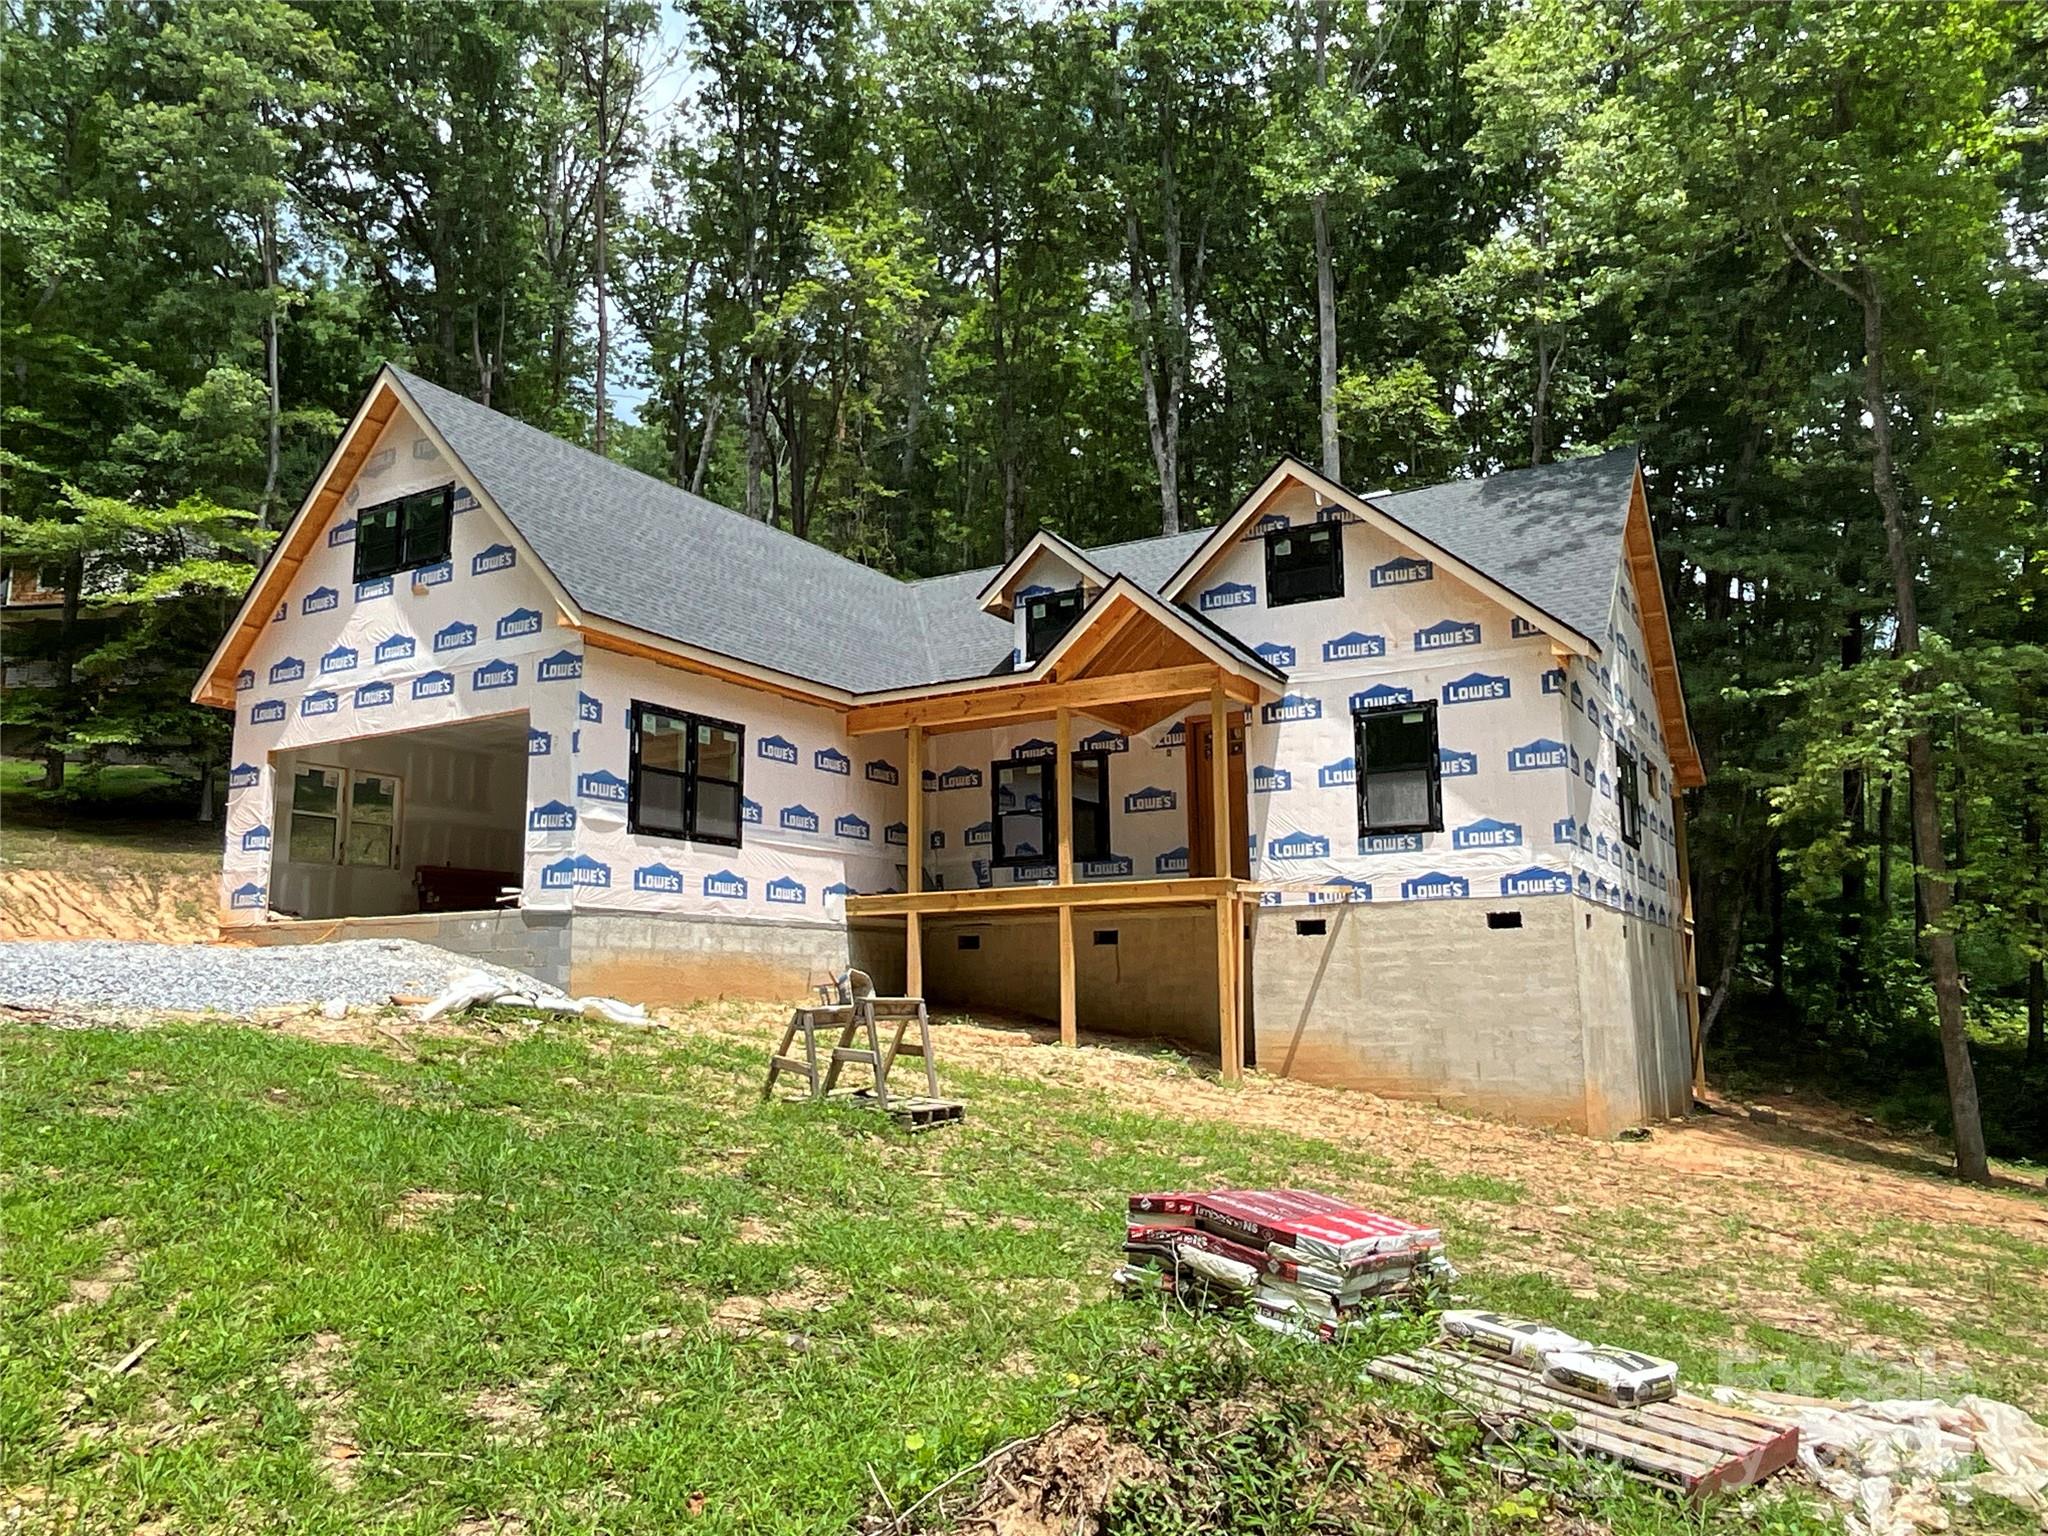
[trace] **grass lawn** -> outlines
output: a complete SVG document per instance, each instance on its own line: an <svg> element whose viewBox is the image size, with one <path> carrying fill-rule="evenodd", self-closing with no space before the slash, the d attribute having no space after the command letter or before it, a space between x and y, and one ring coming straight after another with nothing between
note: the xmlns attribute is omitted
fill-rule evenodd
<svg viewBox="0 0 2048 1536"><path fill-rule="evenodd" d="M1662 1495L1602 1474L1580 1502L1509 1493L1471 1458L1472 1432L1441 1422L1407 1464L1374 1455L1368 1427L1420 1408L1358 1378L1369 1343L1329 1350L1109 1297L1126 1192L1146 1187L1304 1182L1442 1224L1474 1297L1681 1360L1689 1376L1811 1389L1986 1390L2042 1411L2048 1372L2048 1205L2030 1195L1954 1190L1891 1150L1863 1160L1791 1139L1752 1144L1664 1131L1643 1147L1591 1143L1260 1079L1236 1091L1164 1053L1033 1048L1017 1033L950 1025L941 1031L942 1080L970 1105L966 1125L909 1139L855 1109L757 1102L771 1011L724 1006L670 1015L656 1031L511 1020L430 1034L392 1018L271 1028L182 1022L148 1030L0 1028L0 1529L355 1532L836 1531L903 1506L995 1448L1075 1412L1099 1415L1138 1448L1148 1477L1116 1503L1109 1530L1666 1530L1695 1520ZM1817 1527L1798 1500L1714 1506L1706 1527L1793 1531ZM1795 1182L1795 1163L1842 1190L1831 1206ZM2017 1511L1980 1503L1971 1520L2025 1530ZM156 1344L124 1375L106 1369L149 1339Z"/></svg>
<svg viewBox="0 0 2048 1536"><path fill-rule="evenodd" d="M221 823L204 824L193 819L191 783L150 765L114 765L88 776L74 764L68 790L52 796L41 789L42 767L39 763L0 757L0 868L51 870L78 875L130 874L151 875L216 874L220 860Z"/></svg>

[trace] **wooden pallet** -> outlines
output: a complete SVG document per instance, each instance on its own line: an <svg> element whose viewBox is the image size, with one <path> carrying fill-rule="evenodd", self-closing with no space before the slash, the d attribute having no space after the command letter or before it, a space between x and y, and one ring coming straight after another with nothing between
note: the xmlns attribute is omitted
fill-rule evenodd
<svg viewBox="0 0 2048 1536"><path fill-rule="evenodd" d="M1604 1457L1697 1499L1716 1491L1749 1486L1792 1464L1797 1454L1798 1428L1682 1393L1671 1401L1628 1410L1562 1392L1524 1368L1468 1352L1430 1348L1374 1360L1366 1368L1376 1379L1437 1390L1475 1414L1536 1422L1572 1450Z"/></svg>
<svg viewBox="0 0 2048 1536"><path fill-rule="evenodd" d="M964 1106L962 1102L922 1096L910 1097L892 1093L885 1106L880 1104L871 1089L860 1089L846 1096L850 1102L865 1107L882 1107L903 1127L914 1132L926 1130L937 1126L961 1122L964 1118Z"/></svg>

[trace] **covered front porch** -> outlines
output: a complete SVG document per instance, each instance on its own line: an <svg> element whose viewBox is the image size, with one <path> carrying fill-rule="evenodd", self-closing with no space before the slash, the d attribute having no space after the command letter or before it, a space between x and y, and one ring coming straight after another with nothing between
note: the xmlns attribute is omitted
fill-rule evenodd
<svg viewBox="0 0 2048 1536"><path fill-rule="evenodd" d="M921 995L973 975L1006 995L975 999L1055 1017L1063 1045L1077 1044L1085 1001L1091 1028L1106 1020L1128 1032L1171 1034L1202 1044L1210 1019L1225 1079L1238 1078L1247 1058L1245 907L1258 896L1249 879L1243 721L1248 710L1283 686L1269 668L1146 594L1111 589L1031 680L999 675L860 704L847 717L852 737L902 733L907 747L904 890L848 898L846 915L857 924L902 921L906 990ZM1084 815L1103 783L1076 799L1077 760L1085 774L1104 731L1129 739L1171 721L1172 750L1185 752L1185 774L1166 793L1185 796L1184 843L1140 864L1122 850L1097 844L1086 863L1077 857L1076 824L1090 837L1104 837ZM963 736L1030 724L1029 755L990 763L990 820L972 830L988 837L990 858L972 861L973 884L932 879L934 800L959 768L944 765ZM1029 783L1050 779L1050 811L1034 795L1006 803L1002 771L1024 761L1043 765ZM1140 768L1134 798L1161 793L1165 770ZM1047 831L1050 849L1027 841L1033 827Z"/></svg>

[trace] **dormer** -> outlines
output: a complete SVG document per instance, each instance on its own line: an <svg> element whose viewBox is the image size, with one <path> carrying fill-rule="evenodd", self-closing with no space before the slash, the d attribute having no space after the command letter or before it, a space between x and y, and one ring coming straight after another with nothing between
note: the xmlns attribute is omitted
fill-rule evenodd
<svg viewBox="0 0 2048 1536"><path fill-rule="evenodd" d="M1057 534L1040 529L991 580L978 597L984 611L1010 621L1014 627L1013 666L1026 667L1047 653L1072 627L1112 579L1085 554Z"/></svg>

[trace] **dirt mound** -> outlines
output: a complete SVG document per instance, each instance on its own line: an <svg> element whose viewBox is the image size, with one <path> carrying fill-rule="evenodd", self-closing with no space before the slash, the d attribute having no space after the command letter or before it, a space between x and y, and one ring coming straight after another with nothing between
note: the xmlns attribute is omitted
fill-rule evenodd
<svg viewBox="0 0 2048 1536"><path fill-rule="evenodd" d="M208 942L216 938L217 879L211 875L103 872L85 876L49 869L0 869L0 941L98 938L168 942Z"/></svg>

